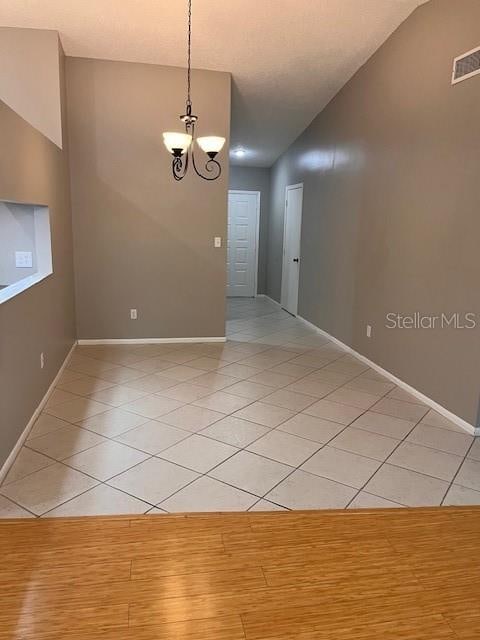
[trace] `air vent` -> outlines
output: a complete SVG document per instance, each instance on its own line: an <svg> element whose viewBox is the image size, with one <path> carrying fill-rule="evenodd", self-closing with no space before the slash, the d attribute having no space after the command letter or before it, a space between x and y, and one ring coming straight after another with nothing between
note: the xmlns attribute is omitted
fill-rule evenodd
<svg viewBox="0 0 480 640"><path fill-rule="evenodd" d="M455 58L453 67L452 84L455 84L459 82L470 78L480 73L480 46Z"/></svg>

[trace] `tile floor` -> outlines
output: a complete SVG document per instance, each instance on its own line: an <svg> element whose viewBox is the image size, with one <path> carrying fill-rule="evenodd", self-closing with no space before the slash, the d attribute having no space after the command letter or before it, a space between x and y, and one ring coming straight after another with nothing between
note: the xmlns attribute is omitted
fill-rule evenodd
<svg viewBox="0 0 480 640"><path fill-rule="evenodd" d="M0 490L0 517L15 517L198 511L387 507L453 504L480 504L480 441L467 434L265 298L229 300L228 340L226 344L186 344L78 347Z"/></svg>

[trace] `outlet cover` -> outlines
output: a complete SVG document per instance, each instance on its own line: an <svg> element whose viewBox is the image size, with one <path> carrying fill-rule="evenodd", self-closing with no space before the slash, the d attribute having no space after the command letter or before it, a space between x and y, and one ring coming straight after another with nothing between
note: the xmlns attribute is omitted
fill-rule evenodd
<svg viewBox="0 0 480 640"><path fill-rule="evenodd" d="M22 251L15 251L15 264L16 268L33 268L33 256L32 252Z"/></svg>

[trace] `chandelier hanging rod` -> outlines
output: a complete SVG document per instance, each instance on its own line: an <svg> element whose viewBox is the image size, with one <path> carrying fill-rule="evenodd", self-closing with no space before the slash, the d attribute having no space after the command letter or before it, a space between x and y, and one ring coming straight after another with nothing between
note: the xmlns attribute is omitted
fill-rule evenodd
<svg viewBox="0 0 480 640"><path fill-rule="evenodd" d="M186 113L178 116L185 126L185 133L165 132L163 136L165 145L172 155L172 169L173 177L178 181L182 180L187 173L190 164L190 160L196 174L205 180L211 181L219 178L222 170L221 166L216 157L223 147L226 139L219 136L207 136L195 138L195 127L198 117L192 113L191 86L191 49L192 27L192 0L188 0L188 25L187 48L187 82ZM196 142L209 158L204 165L205 173L199 170L196 163L195 154L195 144Z"/></svg>

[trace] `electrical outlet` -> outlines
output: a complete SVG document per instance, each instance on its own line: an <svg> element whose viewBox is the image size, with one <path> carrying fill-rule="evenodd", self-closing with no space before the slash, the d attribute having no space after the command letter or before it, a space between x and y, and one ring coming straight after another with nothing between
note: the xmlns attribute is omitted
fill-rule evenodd
<svg viewBox="0 0 480 640"><path fill-rule="evenodd" d="M45 365L45 359L44 354L45 353L41 352L40 357L40 365L41 369L43 369Z"/></svg>
<svg viewBox="0 0 480 640"><path fill-rule="evenodd" d="M138 316L137 315L137 309L130 309L130 316L131 320L136 320Z"/></svg>
<svg viewBox="0 0 480 640"><path fill-rule="evenodd" d="M220 237L214 237L214 247L217 248L221 248L222 244L222 238Z"/></svg>
<svg viewBox="0 0 480 640"><path fill-rule="evenodd" d="M371 338L372 334L372 326L367 324L366 329L366 334L368 338Z"/></svg>

